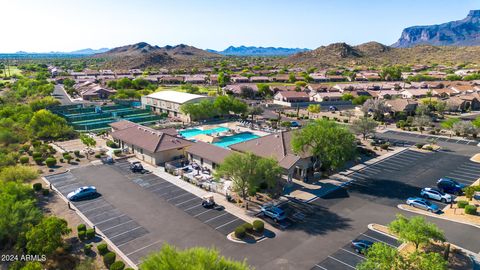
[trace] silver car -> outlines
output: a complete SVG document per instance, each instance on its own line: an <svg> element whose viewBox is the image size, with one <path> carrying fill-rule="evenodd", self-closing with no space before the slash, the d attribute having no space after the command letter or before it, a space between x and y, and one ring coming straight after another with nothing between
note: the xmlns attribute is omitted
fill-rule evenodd
<svg viewBox="0 0 480 270"><path fill-rule="evenodd" d="M452 196L448 194L444 193L437 189L433 188L423 188L420 193L423 198L436 200L445 203L450 203L452 200Z"/></svg>

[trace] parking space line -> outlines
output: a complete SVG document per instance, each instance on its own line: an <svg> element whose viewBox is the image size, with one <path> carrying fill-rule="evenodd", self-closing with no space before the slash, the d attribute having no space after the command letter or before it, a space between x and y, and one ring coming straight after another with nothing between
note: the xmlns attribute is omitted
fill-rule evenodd
<svg viewBox="0 0 480 270"><path fill-rule="evenodd" d="M317 264L314 266L316 266L324 270L328 270L328 269Z"/></svg>
<svg viewBox="0 0 480 270"><path fill-rule="evenodd" d="M106 229L102 229L103 232L106 233L104 232L109 230L125 224L131 222L135 220L130 220L125 222L124 222L111 227Z"/></svg>
<svg viewBox="0 0 480 270"><path fill-rule="evenodd" d="M358 257L364 259L364 257L359 255L359 254L352 252L343 248L340 249L342 250Z"/></svg>
<svg viewBox="0 0 480 270"><path fill-rule="evenodd" d="M97 201L95 200L96 201L91 201L81 204L75 203L73 204L77 207L83 207L83 206L95 203L101 201L101 199Z"/></svg>
<svg viewBox="0 0 480 270"><path fill-rule="evenodd" d="M234 219L215 228L215 230L219 230L218 229L232 223L237 220L241 220L239 218L235 217L235 219Z"/></svg>
<svg viewBox="0 0 480 270"><path fill-rule="evenodd" d="M117 236L123 235L130 232L144 227L141 226L138 226L132 229L118 234L113 236L107 237L111 239L112 238L119 237Z"/></svg>
<svg viewBox="0 0 480 270"><path fill-rule="evenodd" d="M470 177L473 177L478 178L478 177L480 174L480 173L473 173L460 170L456 170L452 172L455 174L458 174ZM471 175L473 176L470 176Z"/></svg>
<svg viewBox="0 0 480 270"><path fill-rule="evenodd" d="M167 200L167 202L168 202L177 198L179 198L186 195L193 194L189 192L186 192L186 193L176 196Z"/></svg>
<svg viewBox="0 0 480 270"><path fill-rule="evenodd" d="M362 235L369 238L379 242L381 242L395 248L398 248L396 247L395 246L383 241L371 236L367 235L363 233L360 235Z"/></svg>
<svg viewBox="0 0 480 270"><path fill-rule="evenodd" d="M328 258L330 258L349 267L355 269L357 269L353 266L351 266L351 265L344 262L331 256L328 256Z"/></svg>
<svg viewBox="0 0 480 270"><path fill-rule="evenodd" d="M69 186L76 185L76 184L80 185L81 184L76 181L73 181L75 182L69 184L60 186L53 184L57 189L62 189Z"/></svg>
<svg viewBox="0 0 480 270"><path fill-rule="evenodd" d="M163 240L159 240L155 242L143 247L133 251L125 255L128 256L129 256L135 253L147 248L159 243L165 241Z"/></svg>
<svg viewBox="0 0 480 270"><path fill-rule="evenodd" d="M89 219L92 219L96 217L101 215L105 215L106 211L114 211L116 210L121 211L116 208L113 209L111 209L104 211L103 211L95 215L89 217Z"/></svg>
<svg viewBox="0 0 480 270"><path fill-rule="evenodd" d="M182 203L175 204L175 206L179 206L183 204L191 201L198 198L198 197L195 196L195 197L186 201L180 202Z"/></svg>
<svg viewBox="0 0 480 270"><path fill-rule="evenodd" d="M465 163L463 164L458 168L463 168L475 170L480 170L480 166L479 166L476 164Z"/></svg>
<svg viewBox="0 0 480 270"><path fill-rule="evenodd" d="M209 219L205 221L202 222L204 223L208 223L210 221L215 220L215 219L226 215L229 214L229 213L225 211L226 212L222 214L215 217Z"/></svg>
<svg viewBox="0 0 480 270"><path fill-rule="evenodd" d="M207 209L207 210L193 216L196 217L197 217L203 214L212 210L214 209Z"/></svg>
<svg viewBox="0 0 480 270"><path fill-rule="evenodd" d="M95 224L95 225L99 226L97 225L102 224L109 221L114 219L117 218L124 216L126 215L124 214L123 214L119 215L120 216L110 218L103 221Z"/></svg>
<svg viewBox="0 0 480 270"><path fill-rule="evenodd" d="M201 205L197 205L190 207L186 209L184 209L185 212L189 210L193 209L197 207L204 207Z"/></svg>
<svg viewBox="0 0 480 270"><path fill-rule="evenodd" d="M83 213L89 212L93 210L94 210L107 206L113 206L107 202L106 203L106 204L101 206L92 208L90 209L82 210Z"/></svg>
<svg viewBox="0 0 480 270"><path fill-rule="evenodd" d="M455 180L465 181L470 182L474 182L475 180L470 179L472 178L466 178L462 176L454 176L448 175L445 177L451 178Z"/></svg>
<svg viewBox="0 0 480 270"><path fill-rule="evenodd" d="M169 183L168 185L164 186L156 186L155 188L151 189L149 188L153 186L151 186L148 188L147 189L152 192L158 191L159 190L163 188L168 188L172 186L177 186L175 185L174 184L169 182L165 182L165 183ZM164 184L162 183L160 184L158 185L160 185Z"/></svg>
<svg viewBox="0 0 480 270"><path fill-rule="evenodd" d="M184 191L183 189L178 187L179 186L174 185L177 190L173 189L169 189L172 187L165 188L169 190L168 191L160 193L161 194L156 194L161 197L162 197L162 196L170 193L174 193L180 191Z"/></svg>

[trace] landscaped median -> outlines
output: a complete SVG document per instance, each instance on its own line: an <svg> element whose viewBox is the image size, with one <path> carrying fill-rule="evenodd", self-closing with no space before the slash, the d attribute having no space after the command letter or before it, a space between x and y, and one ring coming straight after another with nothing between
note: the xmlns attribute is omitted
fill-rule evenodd
<svg viewBox="0 0 480 270"><path fill-rule="evenodd" d="M245 223L239 226L231 233L227 237L228 240L238 243L245 243L252 244L257 243L264 240L268 238L274 238L274 233L270 231L265 229L265 225L263 221L259 220L255 220L251 223Z"/></svg>
<svg viewBox="0 0 480 270"><path fill-rule="evenodd" d="M397 207L403 210L408 211L439 218L474 226L480 228L480 220L479 209L480 201L478 196L475 196L476 192L480 192L480 178L470 186L464 189L464 196L457 196L455 199L455 203L451 205L448 205L437 214L433 213L417 208L407 205L401 204Z"/></svg>

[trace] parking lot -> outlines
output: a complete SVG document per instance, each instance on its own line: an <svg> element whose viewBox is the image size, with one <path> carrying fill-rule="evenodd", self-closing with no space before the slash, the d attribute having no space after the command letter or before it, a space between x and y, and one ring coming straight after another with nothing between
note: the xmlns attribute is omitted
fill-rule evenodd
<svg viewBox="0 0 480 270"><path fill-rule="evenodd" d="M96 226L107 237L120 248L125 244L138 238L148 233L148 230L143 227L127 215L100 196L93 199L74 202L71 203ZM48 176L46 178L57 190L65 196L70 192L77 188L86 185L70 172L56 175Z"/></svg>
<svg viewBox="0 0 480 270"><path fill-rule="evenodd" d="M130 167L130 163L126 161L123 162L114 163L113 167L121 172L128 178L143 188L153 193L158 197L175 206L225 235L227 235L233 231L236 227L245 223L245 221L225 211L222 207L210 208L206 208L201 205L203 199L153 174L148 174L132 173L129 168Z"/></svg>
<svg viewBox="0 0 480 270"><path fill-rule="evenodd" d="M476 141L463 139L449 138L434 136L423 134L419 134L403 132L391 130L389 130L382 134L393 134L403 136L410 136L414 138L429 139L435 139L442 142L454 143L468 145L476 145L479 143Z"/></svg>
<svg viewBox="0 0 480 270"><path fill-rule="evenodd" d="M365 259L364 255L358 253L352 248L351 243L348 243L334 253L328 256L328 257L311 268L313 270L335 270L352 269L356 269L356 266L360 263ZM374 243L376 242L380 242L396 248L400 245L397 240L384 234L372 230L368 230L351 240L367 240Z"/></svg>

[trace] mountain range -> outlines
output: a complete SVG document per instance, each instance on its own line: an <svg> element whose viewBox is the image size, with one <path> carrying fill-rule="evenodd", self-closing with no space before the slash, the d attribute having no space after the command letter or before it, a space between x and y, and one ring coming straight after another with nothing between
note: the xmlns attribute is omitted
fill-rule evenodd
<svg viewBox="0 0 480 270"><path fill-rule="evenodd" d="M93 55L94 58L103 58L105 61L104 65L109 68L142 68L155 66L158 67L186 66L190 66L198 64L206 59L213 59L222 57L221 55L203 50L192 46L182 44L174 46L170 46L160 47L155 45L151 45L145 42L141 42L135 44L114 48L106 52Z"/></svg>
<svg viewBox="0 0 480 270"><path fill-rule="evenodd" d="M206 50L210 52L228 56L288 56L300 52L308 51L310 49L302 48L294 48L272 47L267 47L245 46L241 46L237 47L231 46L222 51L217 51L208 49Z"/></svg>
<svg viewBox="0 0 480 270"><path fill-rule="evenodd" d="M476 46L466 47L444 46L421 45L405 48L397 48L389 46L376 42L370 42L354 46L344 43L336 43L320 47L311 51L298 53L289 57L277 60L277 63L284 65L295 65L307 67L318 67L322 68L326 67L345 66L375 66L390 65L429 64L449 64L454 65L462 63L480 63L480 47Z"/></svg>
<svg viewBox="0 0 480 270"><path fill-rule="evenodd" d="M14 54L59 54L66 55L64 54L79 55L91 55L106 52L111 49L107 48L104 48L96 49L86 48L88 49L84 49L67 52L53 51L44 53L32 52L19 51Z"/></svg>
<svg viewBox="0 0 480 270"><path fill-rule="evenodd" d="M480 10L471 10L465 19L459 20L436 25L420 26L415 26L404 29L398 41L391 46L396 47L410 47L418 45L454 46L476 46L480 45Z"/></svg>

